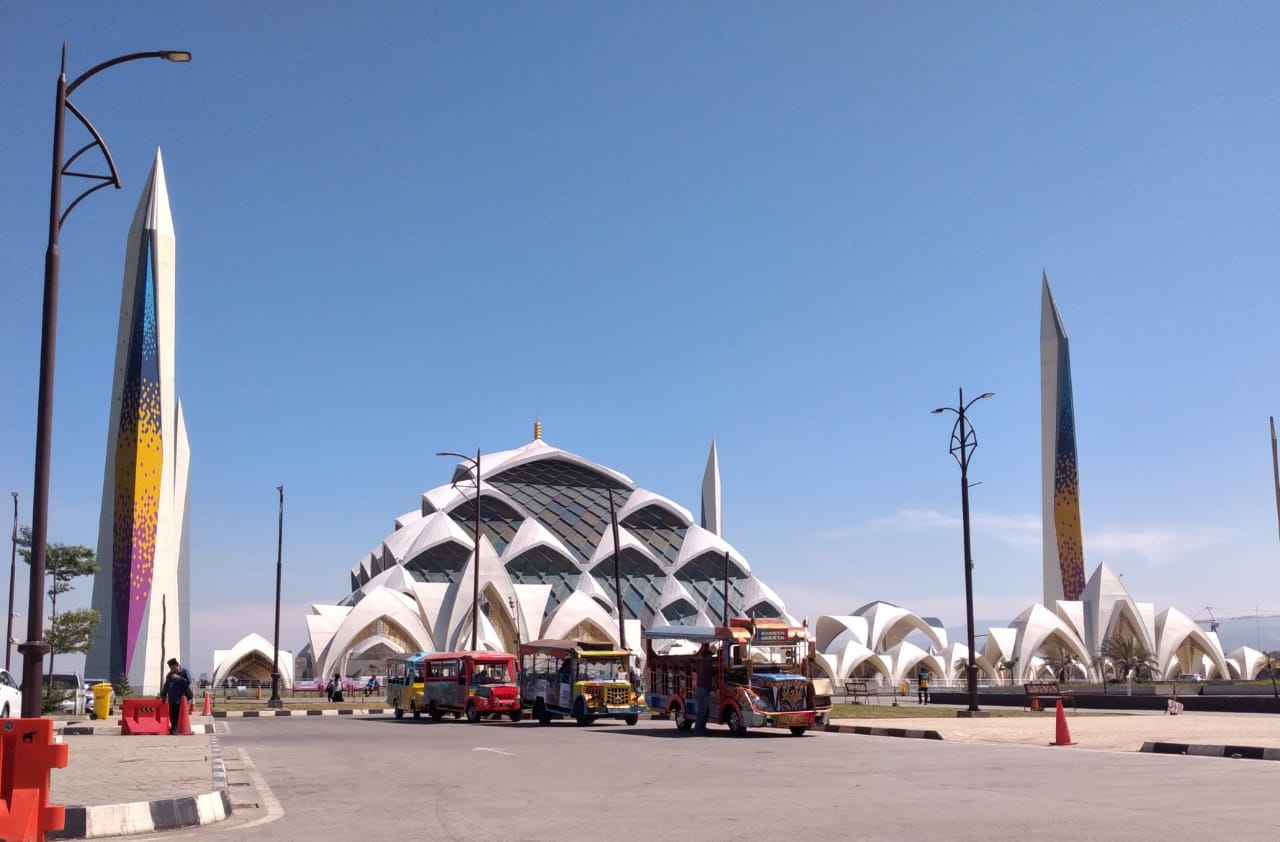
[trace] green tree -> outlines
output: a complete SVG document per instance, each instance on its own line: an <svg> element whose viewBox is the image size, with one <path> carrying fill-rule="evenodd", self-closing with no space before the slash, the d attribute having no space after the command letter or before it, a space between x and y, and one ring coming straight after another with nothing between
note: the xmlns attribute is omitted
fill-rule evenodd
<svg viewBox="0 0 1280 842"><path fill-rule="evenodd" d="M1070 679L1080 661L1080 657L1076 652L1061 645L1056 645L1044 654L1045 662L1050 668L1058 681L1064 682Z"/></svg>
<svg viewBox="0 0 1280 842"><path fill-rule="evenodd" d="M1158 666L1156 657L1144 647L1136 637L1125 635L1116 635L1104 641L1100 649L1101 656L1113 666L1115 676L1118 680L1131 676L1137 680L1150 679L1153 672Z"/></svg>
<svg viewBox="0 0 1280 842"><path fill-rule="evenodd" d="M51 605L50 620L50 633L57 627L58 615L56 605L58 596L72 590L72 579L96 574L99 569L94 550L82 545L73 546L56 543L46 544L45 559L45 571ZM31 564L32 548L31 528L23 525L19 531L17 543L19 552L27 563ZM51 647L47 675L53 675L54 655L60 651L87 651L87 642L84 650L62 650L46 632L46 637Z"/></svg>
<svg viewBox="0 0 1280 842"><path fill-rule="evenodd" d="M997 667L999 671L1007 672L1011 683L1013 683L1017 677L1015 673L1019 659L1015 657L1013 658L1005 659L998 662Z"/></svg>
<svg viewBox="0 0 1280 842"><path fill-rule="evenodd" d="M93 609L86 608L67 611L54 617L45 633L46 639L56 652L86 654L90 649L92 635L100 623L101 619L100 613Z"/></svg>

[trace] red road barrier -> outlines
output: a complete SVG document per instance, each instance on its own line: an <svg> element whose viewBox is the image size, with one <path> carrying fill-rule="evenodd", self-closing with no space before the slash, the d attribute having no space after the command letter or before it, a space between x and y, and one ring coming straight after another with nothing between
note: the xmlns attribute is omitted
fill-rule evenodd
<svg viewBox="0 0 1280 842"><path fill-rule="evenodd" d="M169 734L169 718L168 703L154 698L130 698L123 701L121 711L122 717L119 721L124 735L137 734Z"/></svg>
<svg viewBox="0 0 1280 842"><path fill-rule="evenodd" d="M61 805L48 805L50 769L66 767L68 758L67 745L53 743L53 721L45 718L5 719L0 725L0 838L14 840L32 840L44 842L46 832L63 830L65 822L65 808Z"/></svg>

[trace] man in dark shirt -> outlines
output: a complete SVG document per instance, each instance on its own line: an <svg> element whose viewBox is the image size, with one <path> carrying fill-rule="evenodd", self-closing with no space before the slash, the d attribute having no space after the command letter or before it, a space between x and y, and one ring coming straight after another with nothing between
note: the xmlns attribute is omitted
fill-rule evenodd
<svg viewBox="0 0 1280 842"><path fill-rule="evenodd" d="M710 705L710 693L713 681L714 665L710 652L704 647L695 664L695 687L696 719L693 733L699 735L706 735L707 731L706 725L708 720Z"/></svg>
<svg viewBox="0 0 1280 842"><path fill-rule="evenodd" d="M160 694L161 699L167 700L169 707L169 734L173 735L177 733L178 722L180 717L181 703L184 698L189 702L193 701L192 682L190 674L186 669L182 667L177 658L170 658L167 663L170 668Z"/></svg>

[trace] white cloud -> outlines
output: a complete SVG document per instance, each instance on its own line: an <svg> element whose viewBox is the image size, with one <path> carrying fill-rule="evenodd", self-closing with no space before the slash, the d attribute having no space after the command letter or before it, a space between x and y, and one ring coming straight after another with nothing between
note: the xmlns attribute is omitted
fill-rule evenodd
<svg viewBox="0 0 1280 842"><path fill-rule="evenodd" d="M1135 557L1148 564L1157 567L1199 556L1207 549L1224 544L1239 536L1238 532L1219 528L1190 526L1186 527L1152 527L1129 530L1115 530L1100 532L1086 532L1085 539L1086 558L1092 562L1099 554Z"/></svg>

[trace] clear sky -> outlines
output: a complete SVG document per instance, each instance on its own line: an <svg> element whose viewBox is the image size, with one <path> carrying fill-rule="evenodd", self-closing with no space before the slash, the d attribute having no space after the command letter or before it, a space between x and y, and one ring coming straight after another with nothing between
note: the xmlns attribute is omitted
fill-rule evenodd
<svg viewBox="0 0 1280 842"><path fill-rule="evenodd" d="M1272 3L1059 4L683 3L126 4L7 2L0 6L0 486L20 492L20 521L29 523L54 85L65 39L70 77L119 53L190 49L193 63L135 62L97 75L73 99L107 139L125 183L79 205L64 226L49 539L96 545L125 234L156 147L162 146L177 236L177 379L191 442L192 667L198 673L249 630L271 636L279 483L285 484L283 647L302 646L306 605L346 595L349 569L453 470L435 451L505 450L528 442L538 414L548 442L610 466L695 511L710 440L720 449L725 534L797 616L847 612L875 598L963 624L959 470L947 451L952 420L928 413L965 393L996 392L972 410L980 442L971 470L977 616L1005 621L1041 597L1039 320L1041 271L1047 272L1071 341L1087 571L1107 561L1137 599L1203 616L1279 610L1277 525L1267 416L1280 412L1274 369L1280 191L1279 7ZM17 611L26 615L26 582L19 569ZM88 603L87 579L64 604Z"/></svg>

